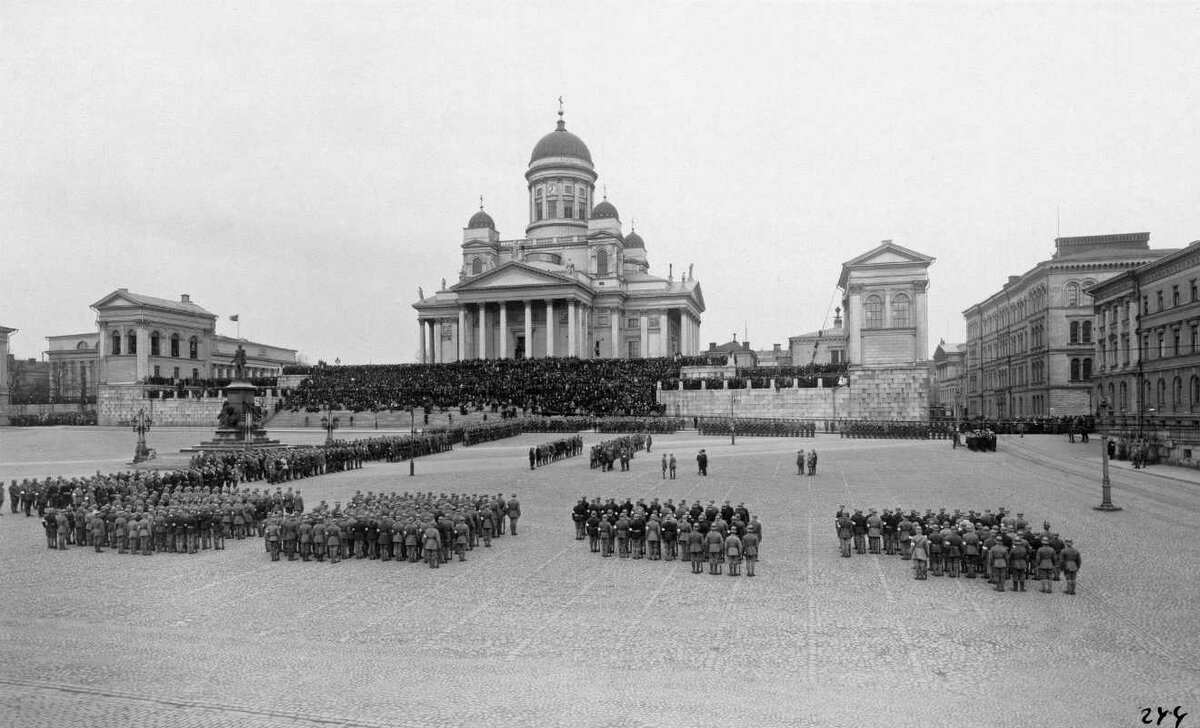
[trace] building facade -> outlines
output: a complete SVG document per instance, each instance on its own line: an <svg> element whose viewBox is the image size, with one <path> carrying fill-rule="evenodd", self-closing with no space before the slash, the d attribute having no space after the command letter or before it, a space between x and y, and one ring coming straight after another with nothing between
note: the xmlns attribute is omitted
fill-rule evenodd
<svg viewBox="0 0 1200 728"><path fill-rule="evenodd" d="M1092 380L1096 368L1095 337L1092 303L1084 291L1123 272L1151 262L1172 251L1149 248L1149 232L1056 238L1054 255L1023 274L1011 276L999 291L964 311L967 332L966 389L966 416L992 419L1073 416L1095 413L1097 404Z"/></svg>
<svg viewBox="0 0 1200 728"><path fill-rule="evenodd" d="M845 263L838 285L844 292L843 307L846 313L846 342L848 363L852 365L878 365L911 364L929 361L926 296L929 280L927 269L935 260L887 240L874 249Z"/></svg>
<svg viewBox="0 0 1200 728"><path fill-rule="evenodd" d="M933 354L933 385L931 389L931 415L943 419L959 420L963 418L966 410L963 387L966 358L966 344L947 344L943 339Z"/></svg>
<svg viewBox="0 0 1200 728"><path fill-rule="evenodd" d="M797 366L806 366L816 364L840 364L846 362L846 337L841 314L841 307L836 307L832 327L789 337L789 348L793 364Z"/></svg>
<svg viewBox="0 0 1200 728"><path fill-rule="evenodd" d="M523 239L502 240L491 217L480 207L464 230L458 282L448 287L444 278L440 290L415 302L420 332L419 358L426 363L450 362L476 358L591 357L643 358L698 353L701 315L705 309L702 292L690 269L663 278L650 274L645 242L634 230L625 235L617 208L606 199L595 203L597 175L587 144L565 129L561 108L556 128L535 145L525 177L528 194L528 222Z"/></svg>
<svg viewBox="0 0 1200 728"><path fill-rule="evenodd" d="M1194 466L1200 464L1200 368L1200 240L1187 247L1114 276L1085 290L1093 306L1092 326L1095 333L1093 383L1093 401L1102 426L1118 436L1153 438L1158 444L1158 458Z"/></svg>
<svg viewBox="0 0 1200 728"><path fill-rule="evenodd" d="M217 335L215 331L216 315L195 304L186 293L176 301L138 294L121 287L91 305L97 314L97 331L48 337L47 360L50 364L51 398L56 401L95 396L100 385L144 384L157 381L168 383L233 377L233 356L240 342L246 352L246 377L253 378L278 376L284 367L296 363L296 350Z"/></svg>

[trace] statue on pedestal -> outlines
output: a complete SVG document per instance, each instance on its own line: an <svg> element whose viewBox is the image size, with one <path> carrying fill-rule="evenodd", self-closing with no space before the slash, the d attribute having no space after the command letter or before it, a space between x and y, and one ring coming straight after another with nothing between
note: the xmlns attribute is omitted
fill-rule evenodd
<svg viewBox="0 0 1200 728"><path fill-rule="evenodd" d="M239 343L232 360L235 368L234 381L239 381L245 379L245 370L246 356L244 348Z"/></svg>

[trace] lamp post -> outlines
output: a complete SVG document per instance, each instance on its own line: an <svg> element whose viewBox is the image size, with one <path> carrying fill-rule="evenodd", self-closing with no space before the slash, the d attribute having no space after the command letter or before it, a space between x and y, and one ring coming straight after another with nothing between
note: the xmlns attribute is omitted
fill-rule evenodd
<svg viewBox="0 0 1200 728"><path fill-rule="evenodd" d="M736 445L736 427L734 417L734 405L735 403L732 389L730 389L730 427L731 445Z"/></svg>
<svg viewBox="0 0 1200 728"><path fill-rule="evenodd" d="M1094 507L1095 510L1108 511L1118 511L1123 509L1114 505L1111 498L1111 486L1109 472L1108 435L1101 435L1102 459L1102 501L1100 505Z"/></svg>
<svg viewBox="0 0 1200 728"><path fill-rule="evenodd" d="M144 409L139 409L133 429L138 435L138 439L133 460L133 463L139 463L150 459L150 454L149 449L146 444L145 435L150 430L153 423L151 418L147 415Z"/></svg>
<svg viewBox="0 0 1200 728"><path fill-rule="evenodd" d="M339 427L339 418L333 415L332 404L327 404L327 414L321 419L322 427L327 431L326 445L333 444L333 431Z"/></svg>

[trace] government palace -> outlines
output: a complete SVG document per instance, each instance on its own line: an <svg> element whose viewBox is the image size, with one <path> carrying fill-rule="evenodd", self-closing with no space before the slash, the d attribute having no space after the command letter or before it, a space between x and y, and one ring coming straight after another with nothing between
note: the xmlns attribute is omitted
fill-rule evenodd
<svg viewBox="0 0 1200 728"><path fill-rule="evenodd" d="M651 274L644 239L631 229L626 235L617 208L605 198L595 203L597 174L588 145L566 129L561 107L556 129L542 137L534 147L525 176L528 193L528 224L523 238L502 240L491 217L480 207L464 228L459 282L432 293L415 302L420 330L420 361L427 363L451 362L475 358L608 357L639 358L694 354L700 350L699 329L705 306L701 288L690 270L662 277Z"/></svg>

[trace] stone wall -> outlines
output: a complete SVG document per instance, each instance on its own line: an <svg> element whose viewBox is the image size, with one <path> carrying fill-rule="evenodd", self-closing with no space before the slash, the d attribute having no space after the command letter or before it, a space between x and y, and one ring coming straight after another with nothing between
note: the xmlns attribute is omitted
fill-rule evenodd
<svg viewBox="0 0 1200 728"><path fill-rule="evenodd" d="M28 415L40 415L48 413L62 413L86 411L94 409L94 405L86 405L82 407L78 404L71 404L61 403L59 404L28 404L24 405L8 404L0 404L0 425L9 425L9 416Z"/></svg>
<svg viewBox="0 0 1200 728"><path fill-rule="evenodd" d="M225 399L223 393L210 397L204 396L167 399L150 399L141 385L100 385L97 406L98 426L121 426L129 424L142 408L152 417L154 425L171 427L190 426L215 429L220 411ZM277 397L266 396L255 398L256 404L263 407L268 414L273 412Z"/></svg>
<svg viewBox="0 0 1200 728"><path fill-rule="evenodd" d="M740 389L660 390L657 394L659 403L665 405L665 415L685 417L730 416L731 409L735 417L842 419L928 420L930 378L927 366L922 364L908 367L852 367L848 372L849 385L833 388Z"/></svg>

